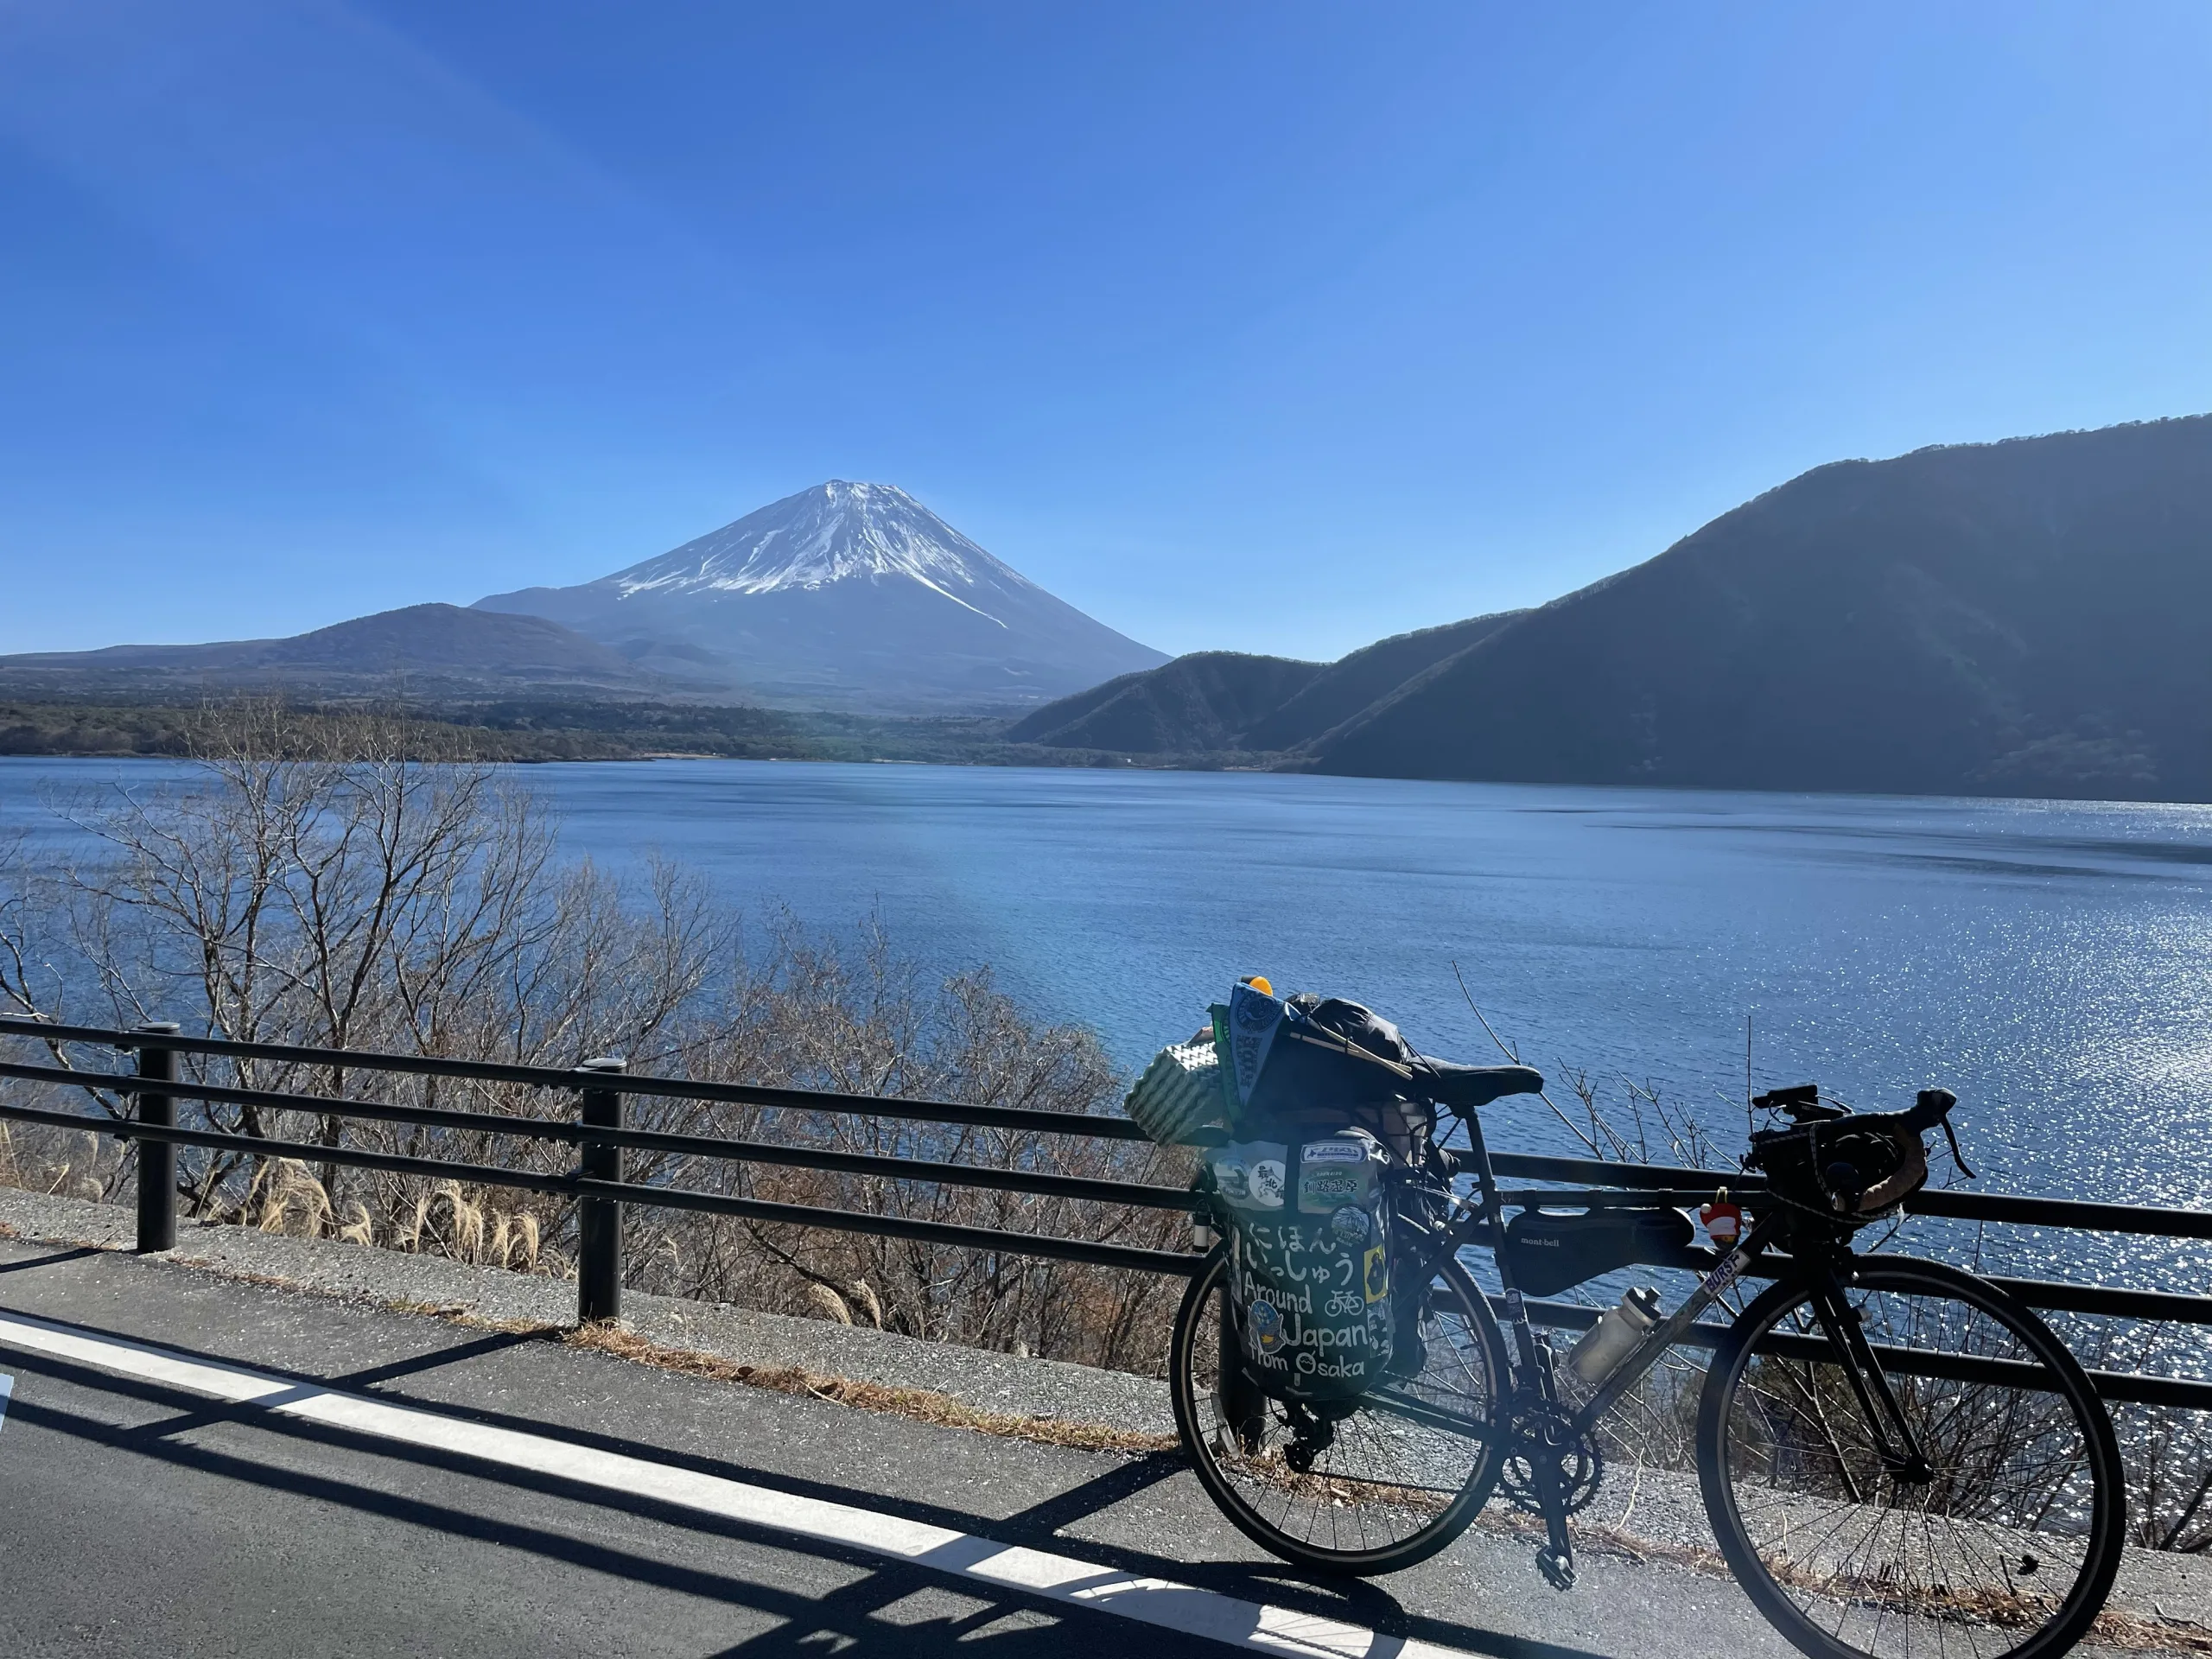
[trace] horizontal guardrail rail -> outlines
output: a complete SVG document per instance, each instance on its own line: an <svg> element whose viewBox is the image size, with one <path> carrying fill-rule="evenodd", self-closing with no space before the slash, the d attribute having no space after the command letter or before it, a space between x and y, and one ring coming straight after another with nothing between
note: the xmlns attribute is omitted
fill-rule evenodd
<svg viewBox="0 0 2212 1659"><path fill-rule="evenodd" d="M185 1036L174 1027L96 1027L0 1015L0 1037L105 1047L137 1056L134 1072L90 1071L67 1065L0 1060L0 1080L105 1091L132 1100L130 1117L58 1110L0 1098L0 1118L130 1139L140 1144L139 1249L165 1250L175 1244L175 1147L185 1146L543 1192L579 1203L579 1318L587 1321L620 1317L621 1276L620 1209L625 1204L673 1208L1188 1278L1200 1258L1185 1252L772 1200L622 1179L622 1153L637 1151L997 1191L1160 1211L1188 1211L1193 1196L1185 1188L768 1141L632 1128L623 1120L626 1097L639 1096L1130 1142L1147 1138L1128 1119L1006 1106L908 1099L631 1075L618 1060L589 1060L569 1069ZM174 1121L176 1100L418 1126L575 1147L577 1165L565 1171L536 1170L182 1127ZM575 1093L580 1103L576 1119L410 1105L198 1082L175 1075L178 1054L303 1065L332 1073L417 1076ZM1492 1169L1505 1180L1569 1185L1514 1189L1502 1194L1510 1207L1695 1204L1723 1186L1755 1205L1764 1180L1744 1173L1493 1152ZM1911 1213L1978 1222L2179 1238L2212 1238L2212 1212L1943 1190L1923 1191L1906 1204ZM2050 1281L1998 1278L1993 1281L2037 1308L2212 1326L2212 1297ZM2212 1382L2099 1370L2091 1376L2105 1398L2212 1410ZM1555 1300L1529 1301L1538 1322L1563 1330L1586 1329L1602 1310ZM1702 1272L1714 1264L1712 1254L1692 1248L1648 1264ZM1700 1324L1684 1338L1691 1346L1713 1346L1725 1327Z"/></svg>
<svg viewBox="0 0 2212 1659"><path fill-rule="evenodd" d="M130 1051L151 1051L294 1063L343 1071L355 1070L559 1089L578 1088L575 1071L552 1068L347 1050L186 1037L171 1030L88 1028L0 1015L0 1033L59 1042L80 1042ZM624 1075L622 1092L826 1113L864 1113L871 1116L1137 1141L1147 1139L1140 1126L1126 1119L1014 1108Z"/></svg>
<svg viewBox="0 0 2212 1659"><path fill-rule="evenodd" d="M1142 1129L1124 1119L961 1103L919 1101L634 1076L604 1060L567 1070L184 1036L172 1029L95 1027L0 1016L0 1034L54 1044L92 1044L138 1055L137 1072L96 1072L69 1066L0 1061L0 1080L45 1083L134 1097L135 1116L123 1119L0 1102L0 1117L141 1141L140 1249L156 1251L175 1246L174 1191L162 1205L144 1170L147 1150L186 1146L550 1193L580 1201L579 1318L591 1321L620 1315L619 1206L626 1202L1187 1277L1197 1263L1183 1252L771 1200L620 1179L619 1157L624 1150L653 1151L1167 1211L1188 1210L1188 1190L1033 1171L632 1128L621 1122L623 1096L647 1095L812 1113L874 1115L957 1126L1143 1141ZM581 1156L575 1170L552 1173L177 1126L172 1114L178 1098L332 1117L396 1122L575 1146ZM398 1104L198 1082L174 1076L177 1053L287 1063L343 1073L423 1076L575 1092L584 1104L580 1121ZM173 1189L173 1150L163 1173Z"/></svg>

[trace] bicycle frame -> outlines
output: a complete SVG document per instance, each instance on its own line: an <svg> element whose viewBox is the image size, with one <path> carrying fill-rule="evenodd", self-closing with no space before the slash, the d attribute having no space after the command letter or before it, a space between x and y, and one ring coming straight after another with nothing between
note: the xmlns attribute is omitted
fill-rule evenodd
<svg viewBox="0 0 2212 1659"><path fill-rule="evenodd" d="M1926 1459L1853 1310L1847 1303L1834 1259L1849 1255L1848 1248L1791 1257L1790 1274L1808 1287L1815 1318L1870 1422L1886 1432L1878 1453L1895 1474L1908 1479L1930 1478ZM1777 1208L1762 1215L1748 1234L1723 1255L1681 1306L1647 1332L1576 1409L1563 1417L1568 1434L1590 1436L1606 1411L1647 1375L1789 1226L1788 1211ZM1468 1135L1480 1217L1487 1238L1453 1227L1451 1243L1487 1243L1493 1250L1511 1332L1514 1378L1501 1417L1510 1422L1530 1401L1557 1408L1556 1373L1549 1345L1537 1337L1506 1249L1503 1205L1478 1118L1471 1112L1459 1116ZM1537 1554L1540 1568L1557 1588L1573 1583L1574 1567L1556 1457L1529 1457L1536 1492L1547 1526L1548 1545ZM1501 1447L1508 1456L1515 1450L1510 1440Z"/></svg>

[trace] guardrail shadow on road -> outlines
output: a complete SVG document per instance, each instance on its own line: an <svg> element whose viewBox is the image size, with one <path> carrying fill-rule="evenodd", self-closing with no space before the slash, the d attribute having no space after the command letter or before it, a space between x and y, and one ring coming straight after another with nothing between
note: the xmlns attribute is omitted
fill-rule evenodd
<svg viewBox="0 0 2212 1659"><path fill-rule="evenodd" d="M463 1537L582 1570L737 1607L782 1622L721 1650L732 1655L817 1654L826 1634L861 1655L997 1654L1007 1659L1061 1659L1069 1651L1066 1603L963 1574L958 1562L890 1560L855 1546L682 1507L660 1499L397 1442L361 1431L270 1412L267 1402L213 1407L190 1391L41 1354L15 1353L10 1367L81 1389L127 1398L162 1414L129 1424L18 1393L15 1426L55 1433L276 1497L304 1499L419 1529ZM1363 1625L1387 1639L1371 1651L1389 1654L1392 1641L1422 1640L1505 1659L1595 1659L1585 1650L1412 1612L1371 1582L1307 1581L1278 1562L1199 1564L1086 1540L1077 1545L1103 1585L1123 1580L1166 1580L1254 1604ZM978 1546L1067 1549L1059 1529L1179 1472L1165 1456L1124 1465L1010 1517L995 1518L668 1450L627 1438L562 1427L562 1441L903 1517L971 1536ZM387 1475L307 1467L211 1443L196 1430L232 1422L353 1459L404 1462L427 1471L575 1504L581 1519L574 1531L521 1518L506 1502L477 1507L450 1497L396 1491ZM774 1553L758 1576L624 1547L590 1537L592 1511L612 1510L709 1539L728 1540ZM819 1596L790 1589L772 1555L795 1553L849 1567L858 1575ZM887 1623L880 1615L925 1590L949 1590L981 1607L954 1618ZM543 1437L549 1427L535 1420L479 1410L452 1414ZM338 1380L257 1366L256 1374L297 1381L301 1393L334 1389ZM228 1356L164 1345L177 1357L229 1367ZM1055 1623L1015 1622L994 1629L1014 1613L1043 1614ZM48 1320L94 1337L96 1328Z"/></svg>

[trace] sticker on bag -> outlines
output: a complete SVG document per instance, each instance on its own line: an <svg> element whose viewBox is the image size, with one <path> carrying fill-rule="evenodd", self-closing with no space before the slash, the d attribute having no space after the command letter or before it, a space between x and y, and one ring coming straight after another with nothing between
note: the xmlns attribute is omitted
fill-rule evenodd
<svg viewBox="0 0 2212 1659"><path fill-rule="evenodd" d="M1303 1149L1303 1161L1307 1164L1344 1164L1357 1165L1365 1162L1369 1155L1369 1144L1358 1139L1346 1137L1306 1142Z"/></svg>
<svg viewBox="0 0 2212 1659"><path fill-rule="evenodd" d="M1300 1208L1310 1213L1330 1213L1360 1197L1362 1184L1353 1171L1326 1168L1301 1171L1300 1191Z"/></svg>
<svg viewBox="0 0 2212 1659"><path fill-rule="evenodd" d="M1216 1188L1225 1201L1239 1208L1277 1210L1284 1205L1287 1185L1287 1166L1288 1148L1281 1143L1255 1141L1232 1144L1221 1149L1210 1162Z"/></svg>
<svg viewBox="0 0 2212 1659"><path fill-rule="evenodd" d="M1389 1288L1387 1253L1385 1248L1378 1244L1366 1251L1363 1261L1364 1299L1370 1303L1378 1302L1388 1295Z"/></svg>
<svg viewBox="0 0 2212 1659"><path fill-rule="evenodd" d="M1280 1208L1284 1204L1287 1190L1286 1161L1279 1159L1261 1159L1249 1166L1249 1185L1252 1201L1262 1207Z"/></svg>

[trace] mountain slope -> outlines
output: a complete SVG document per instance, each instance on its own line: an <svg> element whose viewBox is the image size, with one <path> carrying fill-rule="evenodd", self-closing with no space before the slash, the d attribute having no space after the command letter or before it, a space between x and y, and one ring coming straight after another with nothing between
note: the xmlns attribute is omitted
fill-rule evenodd
<svg viewBox="0 0 2212 1659"><path fill-rule="evenodd" d="M1368 709L1313 747L1318 770L1366 775L1920 792L2212 799L2212 431L2209 416L1988 444L1931 448L1886 461L1846 461L1815 469L1715 520L1655 559L1520 617Z"/></svg>
<svg viewBox="0 0 2212 1659"><path fill-rule="evenodd" d="M423 604L356 619L295 637L190 645L124 645L83 652L22 654L0 658L0 682L10 685L124 690L196 685L309 685L340 688L397 683L607 689L643 690L660 683L605 646L545 619L484 613L444 604Z"/></svg>
<svg viewBox="0 0 2212 1659"><path fill-rule="evenodd" d="M1284 751L1311 742L1438 662L1476 644L1519 613L1485 616L1387 639L1325 665L1281 658L1220 652L1191 653L1153 670L1129 674L1039 709L1008 730L1007 741L1153 754Z"/></svg>
<svg viewBox="0 0 2212 1659"><path fill-rule="evenodd" d="M640 664L712 666L776 697L891 708L1011 707L1037 703L1165 660L1165 655L1123 637L1030 582L901 492L886 485L832 481L785 499L665 554L588 584L492 595L477 602L479 610L543 615L615 647Z"/></svg>
<svg viewBox="0 0 2212 1659"><path fill-rule="evenodd" d="M1332 664L1242 734L1243 747L1261 750L1290 749L1312 742L1434 665L1480 642L1522 613L1512 612L1491 614L1390 637L1351 653Z"/></svg>
<svg viewBox="0 0 2212 1659"><path fill-rule="evenodd" d="M1039 709L1007 730L1007 741L1141 753L1193 753L1240 748L1242 732L1283 704L1325 671L1320 664L1274 657L1215 652L1186 654L1155 669L1129 674Z"/></svg>

